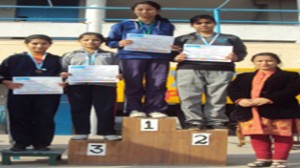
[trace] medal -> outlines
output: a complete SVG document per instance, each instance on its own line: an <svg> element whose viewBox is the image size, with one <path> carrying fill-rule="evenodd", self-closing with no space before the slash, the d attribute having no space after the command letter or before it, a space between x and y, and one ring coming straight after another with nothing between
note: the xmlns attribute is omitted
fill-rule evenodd
<svg viewBox="0 0 300 168"><path fill-rule="evenodd" d="M39 74L43 73L43 71L39 69L35 70L36 75L37 74Z"/></svg>
<svg viewBox="0 0 300 168"><path fill-rule="evenodd" d="M39 64L34 58L30 52L27 53L30 58L33 62L36 68L35 72L36 74L40 74L47 70L46 68L42 68L44 63L45 58L46 60L47 53L44 54L42 60L41 64L40 62Z"/></svg>

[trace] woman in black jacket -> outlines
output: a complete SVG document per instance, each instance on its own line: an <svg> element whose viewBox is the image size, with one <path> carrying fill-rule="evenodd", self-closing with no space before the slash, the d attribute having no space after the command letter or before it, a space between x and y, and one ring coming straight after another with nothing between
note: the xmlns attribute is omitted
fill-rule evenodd
<svg viewBox="0 0 300 168"><path fill-rule="evenodd" d="M278 66L281 62L280 58L275 53L259 53L254 55L251 59L257 70L251 73L245 73L238 75L234 81L229 85L228 92L230 98L236 105L234 116L239 122L240 129L243 135L250 135L251 143L256 155L257 159L254 163L248 163L248 167L263 167L267 166L284 168L287 167L287 159L293 143L293 132L300 130L300 114L298 102L296 97L300 92L300 78L298 73L294 72L289 72L281 70ZM274 152L272 154L272 141L273 143ZM273 137L274 141L271 140Z"/></svg>

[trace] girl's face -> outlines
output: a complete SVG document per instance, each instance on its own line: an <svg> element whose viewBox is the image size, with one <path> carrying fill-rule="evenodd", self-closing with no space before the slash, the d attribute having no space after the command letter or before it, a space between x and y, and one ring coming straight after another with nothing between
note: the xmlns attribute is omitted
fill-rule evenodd
<svg viewBox="0 0 300 168"><path fill-rule="evenodd" d="M262 55L260 56L256 56L253 61L253 65L254 64L256 69L266 71L271 71L275 70L278 66L278 62L273 57L266 55Z"/></svg>
<svg viewBox="0 0 300 168"><path fill-rule="evenodd" d="M37 53L42 54L46 53L47 49L52 45L49 42L43 39L33 39L28 43L26 45L27 47L31 53Z"/></svg>
<svg viewBox="0 0 300 168"><path fill-rule="evenodd" d="M147 4L140 4L136 6L133 11L135 15L139 18L155 18L155 17L159 12L159 10L158 10L152 6Z"/></svg>
<svg viewBox="0 0 300 168"><path fill-rule="evenodd" d="M203 32L213 32L214 30L215 25L216 25L213 21L206 19L199 19L198 21L193 23L192 26L198 33Z"/></svg>
<svg viewBox="0 0 300 168"><path fill-rule="evenodd" d="M80 44L83 48L88 49L98 49L102 43L102 42L97 36L93 35L84 35L79 41Z"/></svg>

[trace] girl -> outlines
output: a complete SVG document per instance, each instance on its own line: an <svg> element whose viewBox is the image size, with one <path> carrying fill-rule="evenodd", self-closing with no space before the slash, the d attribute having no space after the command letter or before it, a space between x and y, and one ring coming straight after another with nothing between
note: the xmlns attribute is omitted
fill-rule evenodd
<svg viewBox="0 0 300 168"><path fill-rule="evenodd" d="M124 70L123 74L125 82L125 112L129 114L130 117L146 117L148 115L155 118L166 117L165 113L168 106L165 100L166 85L166 81L169 68L169 62L171 58L171 54L163 54L146 52L126 51L122 47L132 44L132 40L126 40L127 33L162 35L173 36L174 26L166 19L161 17L159 14L161 6L155 2L151 1L142 1L134 4L131 8L133 12L138 18L123 21L113 26L109 35L107 45L113 48L118 48L118 53ZM143 96L145 96L144 102L144 106L143 108L142 101ZM142 83L145 77L145 85Z"/></svg>
<svg viewBox="0 0 300 168"><path fill-rule="evenodd" d="M300 128L300 114L298 102L295 97L300 93L300 78L298 73L294 72L289 72L281 70L278 66L281 62L279 58L275 53L257 53L251 59L257 70L257 72L240 74L229 86L228 93L230 97L236 105L236 110L234 117L239 119L239 126L243 135L250 135L251 143L257 157L257 161L248 164L248 167L266 167L287 168L287 159L293 143L293 132L295 131L299 132ZM274 149L272 153L272 144Z"/></svg>
<svg viewBox="0 0 300 168"><path fill-rule="evenodd" d="M114 114L116 98L116 83L69 83L69 86L67 88L67 94L70 102L73 124L77 135L72 138L74 140L87 139L90 132L90 114L92 105L94 105L97 117L97 124L98 122L97 131L97 135L104 135L105 140L117 140L121 138L114 134L116 134L114 127ZM104 38L100 33L87 32L79 35L79 42L83 49L76 50L65 54L62 59L63 69L64 72L60 73L63 78L67 78L71 74L67 73L69 65L118 65L118 60L116 54L109 52L103 50L98 47L104 42Z"/></svg>
<svg viewBox="0 0 300 168"><path fill-rule="evenodd" d="M22 53L10 56L2 62L0 69L0 73L3 77L1 81L9 90L7 102L7 106L9 115L9 127L10 133L15 143L11 149L13 151L24 151L28 146L32 145L35 149L44 151L48 150L54 135L54 117L59 105L60 95L14 95L12 91L21 87L22 87L22 84L12 82L12 77L19 76L58 76L61 71L60 57L46 52L52 43L52 39L45 35L35 34L25 38L25 44L29 51Z"/></svg>

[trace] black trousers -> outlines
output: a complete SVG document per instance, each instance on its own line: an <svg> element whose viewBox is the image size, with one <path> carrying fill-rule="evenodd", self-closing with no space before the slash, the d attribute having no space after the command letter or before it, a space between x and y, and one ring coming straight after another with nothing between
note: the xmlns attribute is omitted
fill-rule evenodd
<svg viewBox="0 0 300 168"><path fill-rule="evenodd" d="M97 85L69 85L68 88L67 93L69 100L71 108L72 119L74 128L76 134L90 134L90 117L92 104L94 106L97 118L97 135L110 135L116 133L114 128L115 120L115 113L114 115L116 104L116 87L103 86Z"/></svg>
<svg viewBox="0 0 300 168"><path fill-rule="evenodd" d="M54 117L59 105L60 95L13 95L10 90L8 97L7 104L9 115L9 127L11 135L16 144L28 146L32 145L35 146L49 146L53 140L55 128Z"/></svg>

